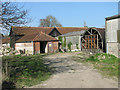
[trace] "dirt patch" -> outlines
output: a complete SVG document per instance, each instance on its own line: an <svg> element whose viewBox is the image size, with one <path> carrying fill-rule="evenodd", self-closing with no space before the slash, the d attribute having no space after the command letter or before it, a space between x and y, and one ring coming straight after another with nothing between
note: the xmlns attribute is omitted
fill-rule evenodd
<svg viewBox="0 0 120 90"><path fill-rule="evenodd" d="M94 70L92 66L88 66L82 63L79 63L75 61L77 58L83 58L80 60L82 60L86 57L85 55L81 53L80 55L79 52L75 52L71 53L59 53L51 55L49 55L44 58L45 64L51 65L49 66L53 68L52 72L53 74L50 79L46 81L41 84L30 87L31 88L117 88L118 86L118 82L111 79L105 78L102 77L100 73L98 73L95 69ZM79 57L78 56L79 53Z"/></svg>

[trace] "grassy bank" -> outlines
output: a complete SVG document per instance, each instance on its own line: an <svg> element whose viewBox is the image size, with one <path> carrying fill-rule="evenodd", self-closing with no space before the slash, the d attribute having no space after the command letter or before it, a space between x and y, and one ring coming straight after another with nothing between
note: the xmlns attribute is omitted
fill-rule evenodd
<svg viewBox="0 0 120 90"><path fill-rule="evenodd" d="M103 76L114 77L118 77L118 63L120 60L120 59L119 59L113 55L103 53L99 53L93 56L90 56L90 57L83 61L82 62L90 63L93 64L94 68L99 70L101 74L105 75Z"/></svg>
<svg viewBox="0 0 120 90"><path fill-rule="evenodd" d="M45 80L49 78L51 74L50 72L50 68L46 65L43 62L43 58L42 60L43 56L42 55L38 55L26 56L16 55L18 56L5 56L2 58L3 64L3 73L4 79L3 77L3 82L7 82L7 83L10 82L14 83L17 88L20 88L24 86L24 87L29 86L35 85L40 83L40 82ZM3 85L5 86L6 83Z"/></svg>

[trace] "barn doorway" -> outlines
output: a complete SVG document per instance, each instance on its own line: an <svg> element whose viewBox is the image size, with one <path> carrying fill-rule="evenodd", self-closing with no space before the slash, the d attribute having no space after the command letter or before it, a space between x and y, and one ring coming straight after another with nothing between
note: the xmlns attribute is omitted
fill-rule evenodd
<svg viewBox="0 0 120 90"><path fill-rule="evenodd" d="M41 41L40 44L40 53L45 53L45 50L47 43L46 41Z"/></svg>
<svg viewBox="0 0 120 90"><path fill-rule="evenodd" d="M84 34L82 38L82 49L103 49L103 41L101 35L98 31L91 28L92 29L87 30Z"/></svg>

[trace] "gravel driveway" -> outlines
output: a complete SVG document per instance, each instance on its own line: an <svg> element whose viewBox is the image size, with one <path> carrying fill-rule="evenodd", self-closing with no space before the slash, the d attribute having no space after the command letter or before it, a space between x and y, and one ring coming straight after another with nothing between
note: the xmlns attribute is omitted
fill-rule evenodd
<svg viewBox="0 0 120 90"><path fill-rule="evenodd" d="M78 57L78 53L80 52L75 52L71 53L59 53L51 55L46 56L44 59L45 63L49 65L53 68L52 73L53 71L53 74L49 80L45 81L41 84L36 85L29 88L117 88L118 86L118 82L114 80L106 78L103 78L100 73L97 72L97 70L93 69L93 67L89 65L84 65L86 64L76 62L75 60L81 57ZM83 58L87 56L81 56Z"/></svg>

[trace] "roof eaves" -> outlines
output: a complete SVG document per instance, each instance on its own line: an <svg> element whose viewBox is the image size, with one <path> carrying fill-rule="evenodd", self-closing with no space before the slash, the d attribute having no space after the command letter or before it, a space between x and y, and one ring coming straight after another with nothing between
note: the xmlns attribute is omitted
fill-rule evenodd
<svg viewBox="0 0 120 90"><path fill-rule="evenodd" d="M105 17L106 21L114 19L120 18L120 14L116 15L110 17L106 17L106 19Z"/></svg>

